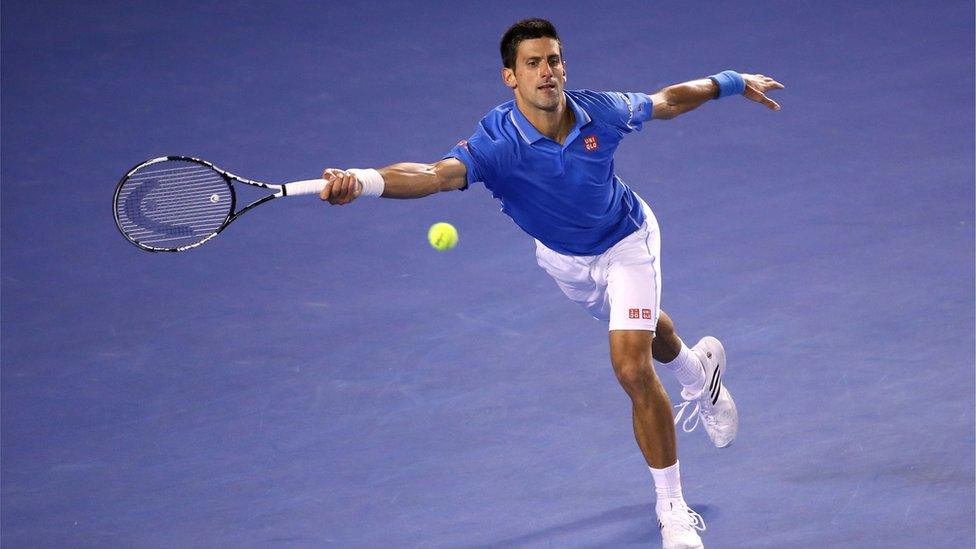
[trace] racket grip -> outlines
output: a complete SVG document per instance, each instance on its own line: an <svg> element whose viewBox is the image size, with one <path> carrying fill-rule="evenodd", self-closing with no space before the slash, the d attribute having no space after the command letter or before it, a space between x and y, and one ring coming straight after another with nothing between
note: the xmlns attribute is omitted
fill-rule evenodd
<svg viewBox="0 0 976 549"><path fill-rule="evenodd" d="M320 194L327 183L325 179L313 179L293 182L282 185L285 195L295 195Z"/></svg>

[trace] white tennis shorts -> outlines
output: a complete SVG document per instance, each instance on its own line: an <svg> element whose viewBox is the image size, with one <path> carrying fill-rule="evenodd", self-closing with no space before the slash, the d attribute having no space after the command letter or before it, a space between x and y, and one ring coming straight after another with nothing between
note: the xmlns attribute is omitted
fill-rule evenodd
<svg viewBox="0 0 976 549"><path fill-rule="evenodd" d="M645 214L645 222L639 229L600 255L592 256L569 256L553 251L537 240L536 255L539 265L546 270L566 296L583 307L595 318L609 322L609 330L642 330L655 331L660 312L661 283L660 236L658 222L649 207L642 202Z"/></svg>

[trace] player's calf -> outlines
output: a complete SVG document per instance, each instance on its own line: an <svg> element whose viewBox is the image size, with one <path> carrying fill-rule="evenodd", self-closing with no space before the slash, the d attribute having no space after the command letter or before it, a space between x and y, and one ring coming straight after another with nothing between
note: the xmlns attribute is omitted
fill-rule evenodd
<svg viewBox="0 0 976 549"><path fill-rule="evenodd" d="M662 310L658 320L655 335L652 346L653 359L663 364L672 362L679 355L682 345L681 339L677 336L672 319Z"/></svg>

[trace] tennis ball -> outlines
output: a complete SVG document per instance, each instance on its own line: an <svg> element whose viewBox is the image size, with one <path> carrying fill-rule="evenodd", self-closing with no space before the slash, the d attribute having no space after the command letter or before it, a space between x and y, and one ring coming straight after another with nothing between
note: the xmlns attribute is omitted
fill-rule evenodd
<svg viewBox="0 0 976 549"><path fill-rule="evenodd" d="M428 239L432 247L440 251L446 251L456 246L458 239L458 232L454 226L445 222L439 222L432 225L428 232Z"/></svg>

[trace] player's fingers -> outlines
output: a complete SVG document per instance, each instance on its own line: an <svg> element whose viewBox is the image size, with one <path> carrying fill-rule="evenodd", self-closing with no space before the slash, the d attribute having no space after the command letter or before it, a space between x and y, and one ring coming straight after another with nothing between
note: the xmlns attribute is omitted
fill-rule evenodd
<svg viewBox="0 0 976 549"><path fill-rule="evenodd" d="M341 203L342 189L342 183L346 173L341 170L333 170L331 174L332 179L323 192L323 194L330 203L331 204L336 205Z"/></svg>
<svg viewBox="0 0 976 549"><path fill-rule="evenodd" d="M344 200L351 196L354 185L356 179L354 175L349 173L345 173L342 179L342 185L340 191L340 197Z"/></svg>
<svg viewBox="0 0 976 549"><path fill-rule="evenodd" d="M332 182L331 197L334 198L338 196L341 192L342 181L343 177L341 172L334 175Z"/></svg>
<svg viewBox="0 0 976 549"><path fill-rule="evenodd" d="M342 184L340 192L336 198L337 204L343 205L351 202L353 197L352 190L355 183L355 176L347 173L342 177Z"/></svg>
<svg viewBox="0 0 976 549"><path fill-rule="evenodd" d="M331 188L333 184L330 180L330 176L328 174L324 173L322 178L328 181L321 192L319 196L321 200L326 201L330 200L331 192Z"/></svg>
<svg viewBox="0 0 976 549"><path fill-rule="evenodd" d="M771 77L766 76L762 78L762 83L764 90L775 89L782 89L786 87Z"/></svg>
<svg viewBox="0 0 976 549"><path fill-rule="evenodd" d="M342 205L344 202L339 190L340 186L340 180L337 178L332 194L329 199L330 204L335 205Z"/></svg>
<svg viewBox="0 0 976 549"><path fill-rule="evenodd" d="M781 109L780 105L775 101L771 99L764 94L761 94L761 103L765 105L772 110L777 111Z"/></svg>
<svg viewBox="0 0 976 549"><path fill-rule="evenodd" d="M346 173L342 171L338 171L335 175L333 181L333 185L331 195L332 199L338 199L343 193L343 185L346 178Z"/></svg>
<svg viewBox="0 0 976 549"><path fill-rule="evenodd" d="M337 205L347 204L357 197L359 192L359 185L358 181L354 175L341 169L332 168L328 168L323 171L323 178L328 182L320 194L320 199L330 202L330 204Z"/></svg>

